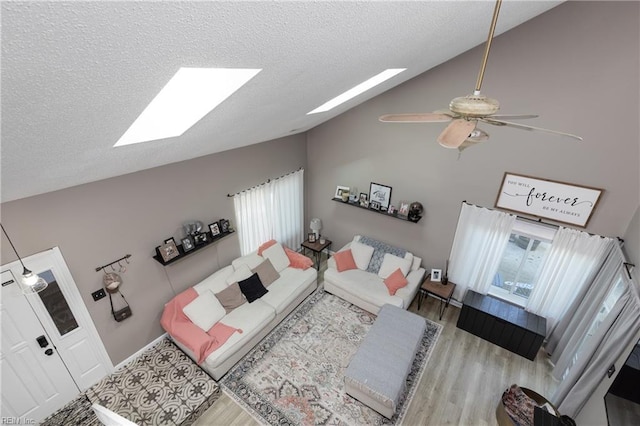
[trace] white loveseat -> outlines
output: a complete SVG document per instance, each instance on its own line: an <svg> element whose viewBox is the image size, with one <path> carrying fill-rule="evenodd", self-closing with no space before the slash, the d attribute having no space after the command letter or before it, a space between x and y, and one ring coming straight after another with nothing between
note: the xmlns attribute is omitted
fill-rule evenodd
<svg viewBox="0 0 640 426"><path fill-rule="evenodd" d="M246 302L225 314L219 321L225 325L242 330L242 333L235 332L219 347L209 354L199 365L217 381L228 371L294 309L298 305L317 288L317 272L312 266L305 269L284 264L281 253L278 259L272 258L270 260L280 276L266 287L268 292L250 303ZM218 294L242 278L241 270L245 268L254 269L268 258L266 249L262 257L255 252L236 259L229 265L217 271L193 287L199 297L211 297L211 293ZM199 358L188 346L169 333L176 345L195 361ZM219 303L216 299L212 305ZM187 305L184 309L186 315Z"/></svg>
<svg viewBox="0 0 640 426"><path fill-rule="evenodd" d="M324 273L324 290L337 296L373 314L377 314L381 307L387 303L406 310L416 295L425 275L425 269L420 266L422 259L405 250L368 237L356 235L353 240L340 249L337 253L351 249L357 268L338 272L335 256L328 260L327 269ZM396 267L406 268L407 272L405 276L408 284L396 291L395 295L391 295L383 279ZM370 248L362 248L362 244Z"/></svg>

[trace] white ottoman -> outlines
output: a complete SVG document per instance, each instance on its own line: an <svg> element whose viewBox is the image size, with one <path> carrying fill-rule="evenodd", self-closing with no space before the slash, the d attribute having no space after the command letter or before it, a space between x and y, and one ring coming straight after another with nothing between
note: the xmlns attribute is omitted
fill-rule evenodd
<svg viewBox="0 0 640 426"><path fill-rule="evenodd" d="M400 397L406 388L406 379L426 329L426 322L423 317L386 303L380 310L377 318L345 371L345 387L346 393L388 418L392 417L395 412Z"/></svg>

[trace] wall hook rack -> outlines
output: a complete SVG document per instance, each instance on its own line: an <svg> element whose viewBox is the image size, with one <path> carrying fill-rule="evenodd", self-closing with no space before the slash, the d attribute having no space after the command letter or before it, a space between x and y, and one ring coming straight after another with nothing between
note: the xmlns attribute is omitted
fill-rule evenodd
<svg viewBox="0 0 640 426"><path fill-rule="evenodd" d="M131 254L126 254L126 255L118 259L99 267L97 267L95 268L96 272L99 272L105 268L106 268L120 262L124 260L126 260L127 264L129 263L129 260L128 260L131 256Z"/></svg>

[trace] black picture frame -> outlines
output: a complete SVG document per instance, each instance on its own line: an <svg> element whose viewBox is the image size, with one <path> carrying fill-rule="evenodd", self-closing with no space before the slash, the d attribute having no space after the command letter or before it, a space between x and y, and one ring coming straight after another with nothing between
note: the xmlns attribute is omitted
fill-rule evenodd
<svg viewBox="0 0 640 426"><path fill-rule="evenodd" d="M164 244L169 244L171 243L176 244L175 239L172 237L169 238L164 240Z"/></svg>
<svg viewBox="0 0 640 426"><path fill-rule="evenodd" d="M367 207L368 207L368 194L366 193L361 193L360 192L358 201L360 206Z"/></svg>
<svg viewBox="0 0 640 426"><path fill-rule="evenodd" d="M221 219L219 222L220 231L223 233L227 233L229 232L230 224L229 220L225 219Z"/></svg>
<svg viewBox="0 0 640 426"><path fill-rule="evenodd" d="M373 210L379 211L381 209L381 205L380 202L376 201L370 201L369 204L369 208Z"/></svg>
<svg viewBox="0 0 640 426"><path fill-rule="evenodd" d="M186 237L181 240L181 244L184 252L187 252L192 250L196 247L195 246L193 241L190 236Z"/></svg>
<svg viewBox="0 0 640 426"><path fill-rule="evenodd" d="M207 233L198 233L193 236L194 243L196 246L201 244L208 243L209 241L209 237Z"/></svg>
<svg viewBox="0 0 640 426"><path fill-rule="evenodd" d="M166 240L170 241L157 247L157 250L164 262L167 262L172 259L176 257L180 254L176 245L173 238Z"/></svg>
<svg viewBox="0 0 640 426"><path fill-rule="evenodd" d="M214 222L208 225L211 233L213 237L215 237L221 234L221 232L219 222Z"/></svg>
<svg viewBox="0 0 640 426"><path fill-rule="evenodd" d="M313 243L317 242L316 241L316 238L315 233L308 233L308 242Z"/></svg>
<svg viewBox="0 0 640 426"><path fill-rule="evenodd" d="M369 200L370 204L375 201L380 204L377 210L387 210L391 202L392 187L385 185L373 182L371 182L370 185Z"/></svg>

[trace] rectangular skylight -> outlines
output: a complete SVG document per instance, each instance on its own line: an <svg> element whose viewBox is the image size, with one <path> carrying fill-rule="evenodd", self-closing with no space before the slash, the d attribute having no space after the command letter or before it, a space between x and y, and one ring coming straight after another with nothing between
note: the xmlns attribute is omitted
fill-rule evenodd
<svg viewBox="0 0 640 426"><path fill-rule="evenodd" d="M256 75L262 69L192 68L180 68L176 73L117 142L114 147L179 136L191 127Z"/></svg>
<svg viewBox="0 0 640 426"><path fill-rule="evenodd" d="M315 109L307 113L307 115L316 113L325 112L341 104L378 85L407 69L405 67L400 69L388 69L376 75L332 99Z"/></svg>

